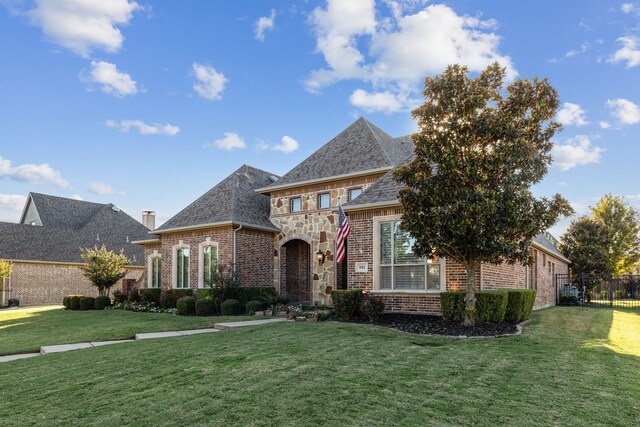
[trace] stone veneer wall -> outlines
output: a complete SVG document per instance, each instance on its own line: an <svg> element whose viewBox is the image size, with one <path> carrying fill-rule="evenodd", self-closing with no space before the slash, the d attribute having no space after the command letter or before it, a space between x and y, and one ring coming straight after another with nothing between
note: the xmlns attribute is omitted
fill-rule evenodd
<svg viewBox="0 0 640 427"><path fill-rule="evenodd" d="M377 174L369 176L342 180L278 191L271 192L271 219L283 230L277 236L274 242L273 277L275 288L280 289L285 277L281 270L281 265L283 270L287 267L280 259L282 245L294 239L302 239L311 245L310 249L313 256L311 262L311 273L313 301L319 303L326 303L330 301L326 292L328 286L334 288L336 283L335 248L335 238L337 231L338 219L337 206L348 202L348 190L358 188L365 190L378 180L383 174ZM319 209L317 205L318 196L324 193L329 193L331 197L331 208ZM302 212L290 213L290 199L300 196L302 203ZM325 264L320 264L315 261L315 253L320 250L326 254Z"/></svg>
<svg viewBox="0 0 640 427"><path fill-rule="evenodd" d="M162 257L162 285L164 289L172 288L173 247L181 241L190 247L190 260L189 264L190 288L198 288L199 246L208 236L211 241L218 243L218 262L231 266L233 262L233 232L231 226L167 234L161 235L161 243L145 244L145 278L140 282L140 287L147 287L146 270L148 257L156 251ZM273 233L243 228L237 232L237 259L238 269L243 277L243 286L271 286L273 282L272 255L274 238Z"/></svg>
<svg viewBox="0 0 640 427"><path fill-rule="evenodd" d="M11 293L5 292L3 304L7 303L9 296L13 298L19 297L22 305L55 304L61 304L64 296L72 294L91 296L98 296L97 288L91 284L84 276L82 272L78 267L82 264L68 264L25 262L13 262L13 272L5 287L5 291L11 289ZM128 267L127 279L137 279L143 274L143 267ZM122 281L111 288L111 292L122 287Z"/></svg>

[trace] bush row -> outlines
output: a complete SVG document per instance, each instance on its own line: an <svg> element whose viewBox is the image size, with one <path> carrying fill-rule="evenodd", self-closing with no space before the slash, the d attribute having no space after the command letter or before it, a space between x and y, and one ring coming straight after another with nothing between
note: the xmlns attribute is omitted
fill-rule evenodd
<svg viewBox="0 0 640 427"><path fill-rule="evenodd" d="M63 304L66 309L73 310L94 310L92 309L102 310L107 307L111 306L111 299L106 296L93 297L78 295L68 295L63 298Z"/></svg>
<svg viewBox="0 0 640 427"><path fill-rule="evenodd" d="M475 321L479 323L509 323L516 324L528 319L532 311L535 300L536 292L535 290L512 289L514 290L480 291L475 292L476 303L474 315ZM466 304L464 300L466 293L462 291L455 292L444 292L440 294L442 315L444 319L459 322L464 320Z"/></svg>
<svg viewBox="0 0 640 427"><path fill-rule="evenodd" d="M362 290L355 289L349 290L334 290L331 294L334 305L334 310L336 314L344 320L348 320L352 318L363 314L368 317L371 322L377 321L382 315L385 308L384 301L381 297L369 294L363 294Z"/></svg>

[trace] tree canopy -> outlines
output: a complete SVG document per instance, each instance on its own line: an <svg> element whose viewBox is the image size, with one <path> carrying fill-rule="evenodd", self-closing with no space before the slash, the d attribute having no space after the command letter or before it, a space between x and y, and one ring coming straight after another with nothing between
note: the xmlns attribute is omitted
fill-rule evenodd
<svg viewBox="0 0 640 427"><path fill-rule="evenodd" d="M609 261L609 235L606 226L600 222L586 216L583 216L572 222L561 238L559 249L571 262L571 268L573 273L579 275L585 275L603 277L609 276L613 274L613 270Z"/></svg>
<svg viewBox="0 0 640 427"><path fill-rule="evenodd" d="M130 264L130 260L124 255L123 250L119 253L109 250L103 245L99 247L81 249L81 256L86 264L80 267L84 274L98 290L100 296L109 295L110 288L126 275L125 267Z"/></svg>
<svg viewBox="0 0 640 427"><path fill-rule="evenodd" d="M0 280L10 276L12 272L13 268L12 264L6 260L0 259Z"/></svg>
<svg viewBox="0 0 640 427"><path fill-rule="evenodd" d="M551 162L552 139L562 126L553 120L559 105L557 92L546 79L517 79L503 92L505 69L495 62L475 78L470 78L468 68L460 65L450 65L443 74L425 79L424 103L411 113L420 128L412 137L415 155L412 161L394 172L395 178L407 187L398 194L403 208L402 227L416 239L413 248L417 256L438 256L447 257L464 264L467 270L467 287L465 324L472 325L475 308L475 273L482 263L530 263L530 247L534 236L551 226L563 215L570 215L572 210L568 202L558 194L549 199L533 197L529 187L543 179Z"/></svg>

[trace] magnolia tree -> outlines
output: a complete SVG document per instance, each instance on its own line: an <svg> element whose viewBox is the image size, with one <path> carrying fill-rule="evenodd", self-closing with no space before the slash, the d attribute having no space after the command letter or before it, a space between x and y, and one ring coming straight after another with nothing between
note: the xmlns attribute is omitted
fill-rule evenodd
<svg viewBox="0 0 640 427"><path fill-rule="evenodd" d="M557 92L546 79L518 79L503 90L505 70L494 62L476 78L469 78L467 66L450 65L443 74L425 79L425 103L414 110L412 114L420 129L412 136L415 154L412 161L394 172L395 178L407 187L398 194L403 208L402 227L416 239L413 248L415 254L422 257L442 256L461 263L466 267L465 325L474 325L476 274L482 263L531 263L530 248L534 236L556 223L560 216L573 214L569 203L558 194L549 199L534 197L529 188L543 179L552 160L550 153L553 137L562 127L553 120L559 104Z"/></svg>
<svg viewBox="0 0 640 427"><path fill-rule="evenodd" d="M606 226L600 222L586 216L582 216L572 222L561 238L561 242L559 248L571 261L571 268L573 273L583 277L583 283L589 286L593 286L597 282L596 278L607 277L613 275L613 269L609 261L609 236Z"/></svg>
<svg viewBox="0 0 640 427"><path fill-rule="evenodd" d="M130 264L130 260L124 255L123 251L117 253L113 251L109 251L103 244L99 249L98 247L81 249L81 258L85 261L85 265L79 267L83 272L84 276L91 281L92 284L98 288L99 296L109 296L110 288L114 285L126 275L127 271L125 267Z"/></svg>

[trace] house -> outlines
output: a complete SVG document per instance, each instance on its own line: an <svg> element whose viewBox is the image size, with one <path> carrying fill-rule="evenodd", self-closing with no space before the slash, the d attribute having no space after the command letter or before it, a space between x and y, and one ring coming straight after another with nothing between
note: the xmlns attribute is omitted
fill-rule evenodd
<svg viewBox="0 0 640 427"><path fill-rule="evenodd" d="M12 274L0 289L1 303L6 305L8 298L19 298L22 305L61 303L63 296L70 294L97 295L97 290L83 275L79 267L83 262L79 249L103 244L110 250L123 251L132 262L125 280L138 280L144 271L144 250L131 242L147 237L149 229L112 204L101 204L36 193L30 193L25 204L19 223L0 222L0 259L11 261L13 265ZM152 218L153 213L147 213L147 220Z"/></svg>
<svg viewBox="0 0 640 427"><path fill-rule="evenodd" d="M218 263L235 264L245 275L244 286L273 286L296 302L323 304L329 302L332 289L361 288L383 296L388 310L410 312L439 313L439 292L465 288L466 272L462 265L447 259L427 260L414 257L411 251L411 237L399 229L401 207L397 197L401 185L394 181L390 171L411 158L414 150L409 136L393 138L364 118L360 118L282 177L247 166L242 167L138 243L144 245L147 265L146 285L150 287L179 288L200 288L210 281L212 268ZM536 308L555 304L554 275L568 272L569 261L558 251L555 239L547 235L540 235L533 241L532 254L535 261L532 266L512 265L483 265L478 273L480 289L533 288L538 290ZM337 209L340 204L348 215L351 231L347 244L347 260L340 264L335 262L335 239L338 227Z"/></svg>

